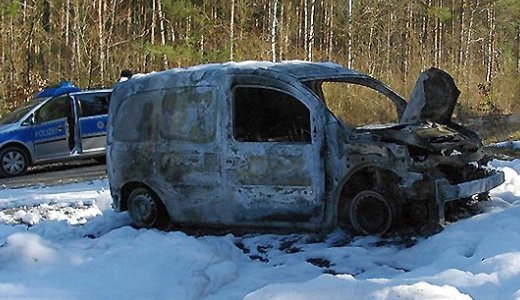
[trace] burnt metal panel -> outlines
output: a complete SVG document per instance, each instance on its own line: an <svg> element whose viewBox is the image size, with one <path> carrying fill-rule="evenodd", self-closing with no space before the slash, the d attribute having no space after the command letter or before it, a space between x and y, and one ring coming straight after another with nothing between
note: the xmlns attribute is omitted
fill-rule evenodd
<svg viewBox="0 0 520 300"><path fill-rule="evenodd" d="M359 185L364 188L384 187L385 175L392 177L390 191L398 191L399 205L405 206L424 205L428 211L417 216L429 216L429 210L439 209L438 217L442 219L444 202L486 191L504 181L503 174L498 172L491 176L475 180L465 178L457 185L446 184L449 173L441 167L474 164L482 171L480 146L478 142L468 141L468 130L448 124L444 127L432 122L348 129L328 111L319 95L319 84L324 80L352 82L373 88L392 99L401 114L407 104L403 99L378 81L367 75L326 63L291 62L285 63L245 62L205 65L153 73L118 84L114 90L110 108L108 132L108 171L113 198L123 200L121 192L127 183L141 183L154 191L164 203L172 220L182 223L201 225L230 225L264 227L330 228L337 222L339 202L343 186L360 170L375 170L376 176L357 176L363 180L375 180L372 184L381 186ZM233 88L240 85L267 88L286 93L301 102L310 111L310 137L297 141L286 141L243 139L234 139Z"/></svg>

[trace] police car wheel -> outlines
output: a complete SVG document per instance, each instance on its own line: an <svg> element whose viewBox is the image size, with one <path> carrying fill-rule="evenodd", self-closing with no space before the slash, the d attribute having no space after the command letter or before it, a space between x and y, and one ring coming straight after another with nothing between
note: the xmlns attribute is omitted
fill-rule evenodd
<svg viewBox="0 0 520 300"><path fill-rule="evenodd" d="M17 147L7 147L0 152L0 158L1 166L0 171L4 177L11 177L20 175L25 173L27 169L28 165L28 160L27 156L23 150Z"/></svg>

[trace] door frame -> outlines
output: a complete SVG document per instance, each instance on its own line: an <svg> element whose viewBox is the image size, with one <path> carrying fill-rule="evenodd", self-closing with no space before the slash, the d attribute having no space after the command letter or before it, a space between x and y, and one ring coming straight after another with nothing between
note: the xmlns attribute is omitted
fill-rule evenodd
<svg viewBox="0 0 520 300"><path fill-rule="evenodd" d="M302 227L315 227L323 222L325 210L325 159L322 154L323 147L325 146L324 107L316 96L298 82L293 83L258 75L244 74L236 74L231 81L229 88L229 101L226 101L226 108L222 110L225 114L222 126L230 130L224 130L222 145L224 150L223 171L228 193L233 205L245 207L246 213L250 212L252 219L241 221L247 224L287 227L287 225L297 223ZM311 143L297 142L245 142L237 141L234 136L234 92L237 87L249 87L267 89L287 94L304 105L309 110ZM232 171L232 164L251 163L246 160L236 162L236 154L240 151L258 151L258 153L277 153L291 150L291 147L302 151L311 157L300 157L309 164L304 167L310 172L311 184L306 188L284 186L258 185L242 186L237 180L236 175ZM258 197L269 195L274 197L272 203L259 204ZM267 209L273 212L262 214L257 211ZM308 210L300 206L309 204ZM280 213L280 218L275 216Z"/></svg>

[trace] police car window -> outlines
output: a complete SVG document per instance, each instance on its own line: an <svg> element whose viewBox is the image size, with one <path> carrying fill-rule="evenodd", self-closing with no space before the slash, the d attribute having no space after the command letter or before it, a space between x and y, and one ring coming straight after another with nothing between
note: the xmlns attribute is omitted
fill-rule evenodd
<svg viewBox="0 0 520 300"><path fill-rule="evenodd" d="M30 102L23 106L19 107L15 110L5 115L0 118L0 125L9 124L14 123L20 120L20 118L27 114L35 105L35 101L31 102Z"/></svg>
<svg viewBox="0 0 520 300"><path fill-rule="evenodd" d="M62 118L66 118L68 116L72 114L71 109L70 100L69 96L60 96L62 97L55 98L50 100L41 107L38 110L35 115L35 122L38 123L54 120Z"/></svg>
<svg viewBox="0 0 520 300"><path fill-rule="evenodd" d="M76 95L79 101L80 115L82 117L94 116L97 115L108 114L109 100L109 94L105 93L100 94L98 93L91 94Z"/></svg>

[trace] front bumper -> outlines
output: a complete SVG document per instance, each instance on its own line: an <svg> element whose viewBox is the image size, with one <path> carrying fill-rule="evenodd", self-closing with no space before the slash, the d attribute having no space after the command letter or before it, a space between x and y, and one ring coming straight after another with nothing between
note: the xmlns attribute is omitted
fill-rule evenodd
<svg viewBox="0 0 520 300"><path fill-rule="evenodd" d="M448 180L442 179L436 181L436 199L439 210L439 220L444 222L444 209L445 203L456 200L470 197L477 194L487 192L503 183L505 180L503 171L492 170L488 176L479 179L461 183L459 184L450 184Z"/></svg>

